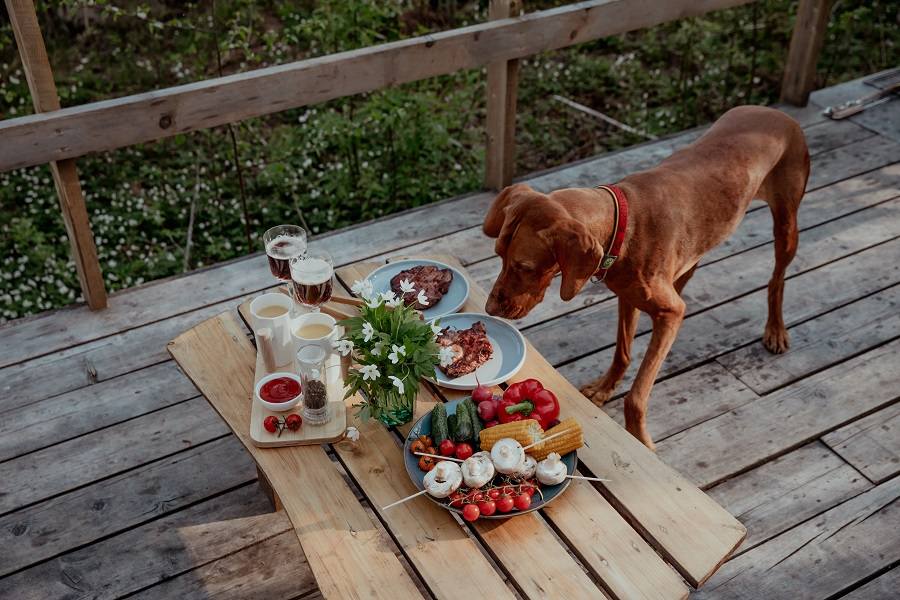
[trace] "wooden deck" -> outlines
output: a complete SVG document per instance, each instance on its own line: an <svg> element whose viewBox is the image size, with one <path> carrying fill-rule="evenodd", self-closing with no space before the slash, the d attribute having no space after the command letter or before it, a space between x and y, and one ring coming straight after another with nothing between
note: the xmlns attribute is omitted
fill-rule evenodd
<svg viewBox="0 0 900 600"><path fill-rule="evenodd" d="M773 262L771 219L762 204L754 204L734 237L708 255L685 291L689 314L653 392L648 420L661 458L697 483L745 524L750 533L735 555L694 597L701 598L892 598L900 582L900 316L900 99L838 123L820 117L821 106L865 94L862 83L853 82L814 93L810 108L789 111L804 125L813 155L813 172L800 213L801 243L786 286L785 316L792 334L791 352L775 358L758 343L765 320L765 287ZM272 284L264 256L254 256L114 295L108 310L94 314L81 306L10 323L0 330L0 598L314 598L319 594L288 518L273 511L256 481L256 469L241 445L165 352L168 340ZM490 194L473 194L319 238L341 264L394 254L447 253L457 256L486 287L500 270L491 242L479 232ZM610 359L615 338L615 303L606 288L592 287L566 305L550 292L543 304L519 324L532 343L577 386L600 374ZM653 163L700 134L697 130L527 178L538 189L609 182ZM638 361L649 338L646 317L635 343ZM621 400L613 400L604 410L621 421ZM415 582L422 582L398 548L399 558Z"/></svg>

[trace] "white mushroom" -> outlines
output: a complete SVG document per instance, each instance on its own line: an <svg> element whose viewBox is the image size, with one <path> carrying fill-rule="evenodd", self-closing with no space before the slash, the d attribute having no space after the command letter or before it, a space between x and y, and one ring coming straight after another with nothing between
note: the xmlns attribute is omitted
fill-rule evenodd
<svg viewBox="0 0 900 600"><path fill-rule="evenodd" d="M491 480L495 474L495 469L491 459L490 453L486 451L480 451L467 458L461 465L462 476L466 486L470 488L480 488Z"/></svg>
<svg viewBox="0 0 900 600"><path fill-rule="evenodd" d="M446 498L460 487L462 480L462 473L458 464L450 461L441 461L431 470L425 474L423 481L424 486L427 492L432 496L436 498Z"/></svg>
<svg viewBox="0 0 900 600"><path fill-rule="evenodd" d="M531 456L526 454L521 470L517 471L514 476L519 479L529 479L535 475L537 465L537 461Z"/></svg>
<svg viewBox="0 0 900 600"><path fill-rule="evenodd" d="M566 479L567 473L567 466L560 460L561 458L558 453L553 452L548 455L548 457L537 465L536 474L540 483L546 485L555 485L561 483Z"/></svg>
<svg viewBox="0 0 900 600"><path fill-rule="evenodd" d="M501 473L511 475L521 470L523 464L525 459L525 454L522 445L517 441L511 438L502 438L495 443L491 449L490 453L492 461L496 470Z"/></svg>

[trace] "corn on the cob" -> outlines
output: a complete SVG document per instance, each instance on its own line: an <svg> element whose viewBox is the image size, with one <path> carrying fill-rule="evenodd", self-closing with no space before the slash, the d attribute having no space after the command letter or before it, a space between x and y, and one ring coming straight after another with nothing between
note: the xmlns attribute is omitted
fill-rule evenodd
<svg viewBox="0 0 900 600"><path fill-rule="evenodd" d="M544 433L537 420L529 419L492 426L482 430L479 435L481 450L490 451L493 446L499 439L506 438L512 438L519 442L522 446L526 446L540 440L544 437Z"/></svg>
<svg viewBox="0 0 900 600"><path fill-rule="evenodd" d="M539 461L544 459L552 452L556 452L562 456L570 452L579 448L583 445L583 432L581 426L575 418L569 418L560 422L559 424L543 433L543 437L548 437L563 431L567 431L567 433L546 442L541 443L526 451L534 458Z"/></svg>

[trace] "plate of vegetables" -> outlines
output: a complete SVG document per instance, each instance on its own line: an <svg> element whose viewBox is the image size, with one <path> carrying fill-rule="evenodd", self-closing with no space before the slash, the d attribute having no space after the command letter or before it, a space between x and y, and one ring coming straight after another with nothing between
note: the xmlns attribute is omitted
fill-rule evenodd
<svg viewBox="0 0 900 600"><path fill-rule="evenodd" d="M505 404L503 397L494 397L487 388L477 388L474 394L478 404L470 397L437 405L414 424L404 445L405 466L414 485L434 502L446 509L461 514L465 520L472 521L482 518L501 519L543 508L567 488L577 465L576 449L583 444L582 430L575 419L558 420L546 404L541 404L550 420L540 421L540 415L520 405L531 400L522 396L523 389ZM518 406L511 414L518 416L501 424L496 418L497 410L506 411L505 406ZM485 419L478 414L486 412L486 401L494 404L494 419ZM554 425L545 431L544 425Z"/></svg>

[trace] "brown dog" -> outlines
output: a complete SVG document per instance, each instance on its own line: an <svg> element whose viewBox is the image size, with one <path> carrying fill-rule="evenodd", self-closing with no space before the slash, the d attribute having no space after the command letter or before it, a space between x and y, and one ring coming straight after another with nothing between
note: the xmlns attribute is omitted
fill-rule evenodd
<svg viewBox="0 0 900 600"><path fill-rule="evenodd" d="M652 338L625 404L626 429L652 449L653 443L645 425L646 407L654 380L676 337L686 309L680 294L702 256L734 232L752 199L761 198L769 204L774 222L775 269L768 285L768 318L763 337L764 346L774 354L786 351L789 338L781 316L785 272L797 249L797 213L809 172L809 157L804 135L798 124L784 113L764 107L746 106L730 110L693 144L674 153L655 168L630 175L617 184L627 197L629 217L620 257L609 270L604 283L618 296L619 312L616 352L607 373L581 390L598 405L609 399L628 367L640 310L652 318ZM502 269L486 304L487 313L508 318L522 318L540 301L556 274L562 273L560 297L568 302L594 274L611 241L615 207L611 193L600 189L562 189L544 195L522 183L505 188L495 199L484 221L484 233L497 239L495 252L502 257Z"/></svg>

